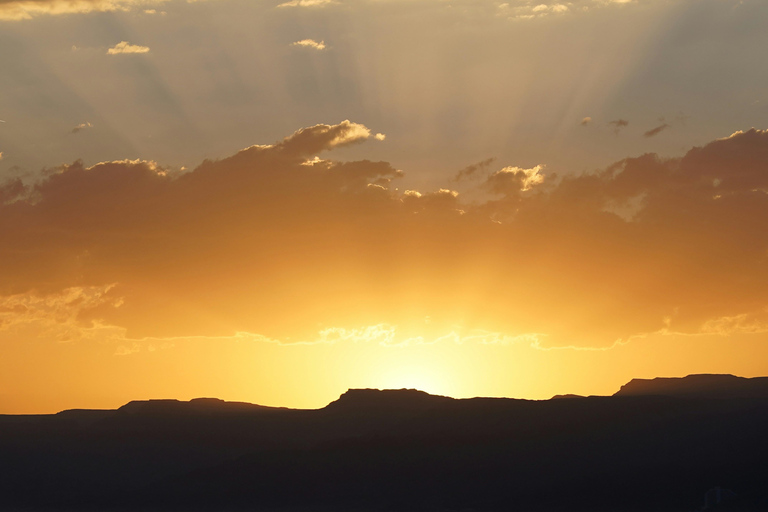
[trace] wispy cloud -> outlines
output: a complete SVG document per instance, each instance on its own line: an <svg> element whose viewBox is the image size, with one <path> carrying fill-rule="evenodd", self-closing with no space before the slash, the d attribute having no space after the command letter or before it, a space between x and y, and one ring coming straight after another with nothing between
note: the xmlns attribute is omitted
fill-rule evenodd
<svg viewBox="0 0 768 512"><path fill-rule="evenodd" d="M124 54L142 54L150 52L150 48L146 46L136 45L131 44L126 41L123 41L108 49L107 54L111 55Z"/></svg>
<svg viewBox="0 0 768 512"><path fill-rule="evenodd" d="M43 15L56 15L80 13L122 11L127 11L141 6L159 4L166 0L0 0L0 20L13 21L26 20Z"/></svg>
<svg viewBox="0 0 768 512"><path fill-rule="evenodd" d="M618 120L610 121L608 124L614 127L614 133L618 134L620 130L628 126L629 122L629 121L622 119L616 119Z"/></svg>
<svg viewBox="0 0 768 512"><path fill-rule="evenodd" d="M457 182L467 179L471 179L476 177L481 173L479 172L488 168L496 159L492 157L471 165L470 165L460 170L456 175L453 180Z"/></svg>
<svg viewBox="0 0 768 512"><path fill-rule="evenodd" d="M332 0L290 0L290 1L282 3L277 6L278 8L301 7L323 7L335 4L339 2Z"/></svg>
<svg viewBox="0 0 768 512"><path fill-rule="evenodd" d="M505 17L514 20L527 20L544 17L549 15L566 13L570 10L569 5L562 3L524 3L513 0L502 3L498 6L498 16Z"/></svg>
<svg viewBox="0 0 768 512"><path fill-rule="evenodd" d="M93 126L90 122L87 122L79 124L78 125L71 129L71 133L75 134L85 129L92 128Z"/></svg>
<svg viewBox="0 0 768 512"><path fill-rule="evenodd" d="M316 50L322 50L326 49L326 45L325 45L324 41L316 41L312 39L305 39L292 43L292 46L297 46L301 47L312 48Z"/></svg>
<svg viewBox="0 0 768 512"><path fill-rule="evenodd" d="M653 137L657 135L664 130L670 127L670 125L666 123L664 123L650 130L646 131L643 135L644 137L649 138Z"/></svg>

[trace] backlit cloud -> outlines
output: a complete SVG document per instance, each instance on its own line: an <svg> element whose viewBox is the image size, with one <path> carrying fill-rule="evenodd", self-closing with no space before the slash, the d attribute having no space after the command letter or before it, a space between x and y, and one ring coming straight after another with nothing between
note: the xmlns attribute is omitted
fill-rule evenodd
<svg viewBox="0 0 768 512"><path fill-rule="evenodd" d="M334 0L291 0L280 4L276 7L282 8L293 7L323 7L339 3Z"/></svg>
<svg viewBox="0 0 768 512"><path fill-rule="evenodd" d="M328 150L338 146L343 146L363 142L370 137L372 131L363 125L346 120L336 125L321 124L299 130L279 143L272 147L291 153L310 156L324 150Z"/></svg>
<svg viewBox="0 0 768 512"><path fill-rule="evenodd" d="M71 133L75 134L85 129L93 127L93 125L89 122L84 122L86 123L81 123L76 126L72 128Z"/></svg>
<svg viewBox="0 0 768 512"><path fill-rule="evenodd" d="M120 334L122 329L111 326L106 326L95 323L84 325L78 320L78 315L83 311L107 304L111 307L120 307L120 299L107 296L107 292L111 289L112 285L88 287L75 287L67 288L55 293L43 294L32 291L25 293L0 297L0 333L23 332L28 328L42 329L48 335L60 342L69 342L87 339L99 339L103 341Z"/></svg>
<svg viewBox="0 0 768 512"><path fill-rule="evenodd" d="M528 20L543 17L554 14L564 14L570 10L569 5L562 3L535 3L524 1L512 1L501 3L498 8L499 15L510 19L523 20Z"/></svg>
<svg viewBox="0 0 768 512"><path fill-rule="evenodd" d="M539 347L610 347L644 333L667 331L681 333L764 332L768 302L767 226L756 220L768 218L768 131L748 130L692 149L680 158L663 158L650 154L619 161L604 170L559 178L539 167L508 166L490 174L468 173L488 199L467 204L454 189L397 191L394 182L403 174L385 161L315 159L316 154L375 138L367 126L348 121L306 127L271 145L252 146L222 160L206 161L191 171L176 174L150 161L109 161L88 167L79 162L50 170L36 183L26 185L16 178L0 186L0 304L4 328L21 328L25 318L62 318L61 325L119 330L126 354L134 352L133 340L204 336L233 336L243 332L286 343L294 341L370 340L384 344L427 343L453 332L462 339L480 331L499 341L533 333ZM619 215L622 207L632 208L633 215Z"/></svg>
<svg viewBox="0 0 768 512"><path fill-rule="evenodd" d="M488 183L493 191L497 193L515 193L519 191L527 191L536 185L540 184L544 181L544 177L541 173L543 166L539 165L529 169L525 169L518 167L506 167L492 174L488 179Z"/></svg>
<svg viewBox="0 0 768 512"><path fill-rule="evenodd" d="M137 7L161 3L166 0L0 0L0 20L24 20L43 15L54 15L95 12L127 11Z"/></svg>
<svg viewBox="0 0 768 512"><path fill-rule="evenodd" d="M131 44L126 41L123 41L108 49L107 54L111 55L124 54L139 54L148 53L150 50L150 48L145 46Z"/></svg>
<svg viewBox="0 0 768 512"><path fill-rule="evenodd" d="M325 50L326 46L323 40L318 42L312 39L305 39L292 43L292 46L296 46L303 47L312 48L316 50Z"/></svg>

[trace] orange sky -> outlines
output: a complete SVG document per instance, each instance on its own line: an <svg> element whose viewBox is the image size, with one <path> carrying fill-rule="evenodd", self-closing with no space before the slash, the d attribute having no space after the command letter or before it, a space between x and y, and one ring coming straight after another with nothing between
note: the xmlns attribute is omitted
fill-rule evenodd
<svg viewBox="0 0 768 512"><path fill-rule="evenodd" d="M113 408L133 399L213 397L292 407L322 407L350 387L413 387L458 397L483 395L542 399L562 393L611 394L630 379L705 373L768 375L768 152L766 68L768 4L754 0L669 0L538 2L392 0L263 2L154 0L0 0L0 216L0 413L54 412L67 408Z"/></svg>
<svg viewBox="0 0 768 512"><path fill-rule="evenodd" d="M490 395L543 398L556 393L611 393L628 378L703 372L764 373L767 321L766 247L768 131L739 132L669 160L650 155L623 160L602 171L558 178L541 167L527 169L486 165L459 172L445 187L468 182L486 199L464 204L461 194L448 188L419 192L397 188L402 173L385 162L331 160L334 148L375 138L366 126L347 121L302 129L276 144L251 147L227 158L179 174L147 161L117 161L85 167L80 163L59 167L31 186L10 180L2 189L2 263L3 412L39 412L71 407L114 407L132 398L214 396L276 405L319 407L349 387L415 387L455 396Z"/></svg>

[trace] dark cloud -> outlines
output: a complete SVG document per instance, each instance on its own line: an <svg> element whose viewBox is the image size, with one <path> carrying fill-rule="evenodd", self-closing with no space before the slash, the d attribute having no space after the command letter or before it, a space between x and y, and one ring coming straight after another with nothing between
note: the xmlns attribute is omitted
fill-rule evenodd
<svg viewBox="0 0 768 512"><path fill-rule="evenodd" d="M657 135L664 130L670 127L670 125L666 123L664 123L650 130L647 131L642 135L647 138L653 137Z"/></svg>
<svg viewBox="0 0 768 512"><path fill-rule="evenodd" d="M26 190L26 188L20 178L13 178L0 185L0 205L13 200L17 199L23 195Z"/></svg>
<svg viewBox="0 0 768 512"><path fill-rule="evenodd" d="M475 164L470 165L462 169L458 172L454 178L456 182L477 177L478 173L487 169L497 158L492 157Z"/></svg>
<svg viewBox="0 0 768 512"><path fill-rule="evenodd" d="M386 162L320 160L316 153L372 138L366 126L348 122L305 128L275 145L250 147L224 160L206 161L192 171L178 174L146 161L105 162L88 168L79 162L60 167L29 188L17 180L0 186L0 266L0 293L51 292L74 286L108 286L109 300L79 312L81 322L94 319L128 328L128 336L224 335L247 331L283 340L312 339L321 328L390 324L404 334L420 335L427 315L435 332L474 328L511 334L545 333L547 345L606 345L633 335L665 329L691 333L755 323L768 304L768 132L751 129L691 150L682 158L666 159L650 154L623 160L601 171L559 178L544 175L541 168L504 167L478 185L496 196L482 204L467 204L452 190L395 192L389 182L402 174Z"/></svg>
<svg viewBox="0 0 768 512"><path fill-rule="evenodd" d="M615 134L616 133L617 133L623 128L627 126L628 126L629 122L627 120L621 119L616 119L618 120L611 121L607 124L613 126Z"/></svg>

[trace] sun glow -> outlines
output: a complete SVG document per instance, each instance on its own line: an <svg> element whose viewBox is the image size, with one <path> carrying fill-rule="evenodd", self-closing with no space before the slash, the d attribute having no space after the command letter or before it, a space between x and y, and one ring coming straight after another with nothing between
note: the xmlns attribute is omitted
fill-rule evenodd
<svg viewBox="0 0 768 512"><path fill-rule="evenodd" d="M768 2L585 0L581 2L342 2L338 0L281 0L277 2L171 2L163 0L0 0L0 24L13 34L14 44L0 45L0 67L11 70L0 82L0 111L0 413L54 413L66 408L116 408L134 399L211 397L293 408L322 408L351 388L408 388L459 398L498 396L546 400L556 394L611 394L631 379L706 373L765 376L768 366L768 225L768 132L765 128L764 74L752 57L758 48L768 48ZM105 32L100 11L122 30Z"/></svg>
<svg viewBox="0 0 768 512"><path fill-rule="evenodd" d="M389 369L382 374L380 387L383 389L417 389L431 394L444 395L449 395L449 390L443 374L436 368L418 364L404 364L404 365Z"/></svg>

